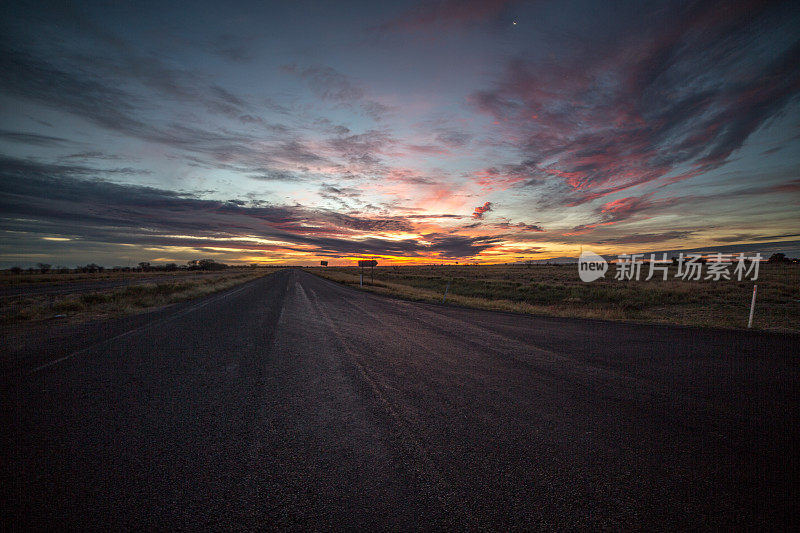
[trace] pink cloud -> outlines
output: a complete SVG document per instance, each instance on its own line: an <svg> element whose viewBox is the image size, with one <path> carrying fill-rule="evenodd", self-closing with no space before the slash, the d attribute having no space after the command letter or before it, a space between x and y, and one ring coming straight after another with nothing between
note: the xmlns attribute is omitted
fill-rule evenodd
<svg viewBox="0 0 800 533"><path fill-rule="evenodd" d="M482 219L484 216L484 214L492 210L492 203L487 201L481 206L475 207L472 217L476 219Z"/></svg>

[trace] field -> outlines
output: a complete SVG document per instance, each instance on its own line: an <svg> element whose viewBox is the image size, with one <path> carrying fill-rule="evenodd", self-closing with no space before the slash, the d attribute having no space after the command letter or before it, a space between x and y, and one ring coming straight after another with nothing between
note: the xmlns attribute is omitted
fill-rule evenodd
<svg viewBox="0 0 800 533"><path fill-rule="evenodd" d="M5 273L0 276L0 324L14 324L52 319L67 319L73 322L139 312L149 309L217 292L271 273L275 269L263 268L231 268L223 271L123 272L53 274L26 273L18 274Z"/></svg>
<svg viewBox="0 0 800 533"><path fill-rule="evenodd" d="M368 269L364 269L364 290L419 301L442 302L449 281L447 303L461 306L554 316L627 320L710 327L746 328L754 281L688 281L674 279L675 267L671 267L667 281L656 280L642 281L615 281L613 265L604 278L590 283L584 283L579 279L576 265L505 265L483 266L464 265L460 266L387 266L374 268L374 283ZM781 331L800 331L800 264L762 264L757 282L758 291L753 328ZM325 278L354 287L359 287L359 269L355 267L313 267L306 270Z"/></svg>

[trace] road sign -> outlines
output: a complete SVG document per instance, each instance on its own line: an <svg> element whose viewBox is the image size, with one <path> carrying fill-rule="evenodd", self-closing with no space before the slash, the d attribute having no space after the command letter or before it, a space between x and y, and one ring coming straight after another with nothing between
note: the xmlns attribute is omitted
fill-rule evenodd
<svg viewBox="0 0 800 533"><path fill-rule="evenodd" d="M361 281L360 283L363 287L363 267L370 267L371 277L373 283L374 281L374 267L378 265L376 260L358 260L358 266L361 267Z"/></svg>
<svg viewBox="0 0 800 533"><path fill-rule="evenodd" d="M320 261L320 265L323 266L328 266L328 261Z"/></svg>

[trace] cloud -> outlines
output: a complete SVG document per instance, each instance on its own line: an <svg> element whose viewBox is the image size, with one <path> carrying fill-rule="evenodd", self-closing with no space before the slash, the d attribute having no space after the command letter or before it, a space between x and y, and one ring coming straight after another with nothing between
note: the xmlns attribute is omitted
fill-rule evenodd
<svg viewBox="0 0 800 533"><path fill-rule="evenodd" d="M444 131L436 135L437 141L451 148L461 148L468 144L473 137L473 135L469 133L456 131Z"/></svg>
<svg viewBox="0 0 800 533"><path fill-rule="evenodd" d="M20 132L4 130L0 130L0 140L4 140L38 146L58 146L66 144L73 144L73 142L67 139L59 137L36 134L32 133Z"/></svg>
<svg viewBox="0 0 800 533"><path fill-rule="evenodd" d="M517 229L524 232L529 232L542 233L546 231L539 225L535 224L528 224L521 222L516 223L506 222L500 222L493 224L496 227L506 229Z"/></svg>
<svg viewBox="0 0 800 533"><path fill-rule="evenodd" d="M425 236L432 244L431 249L448 258L473 257L483 251L494 247L502 242L502 236L486 236L470 237L458 235L446 235L430 234Z"/></svg>
<svg viewBox="0 0 800 533"><path fill-rule="evenodd" d="M270 182L273 181L292 182L303 181L303 177L297 173L280 170L264 169L265 170L248 175L249 178L257 180Z"/></svg>
<svg viewBox="0 0 800 533"><path fill-rule="evenodd" d="M591 34L580 53L562 54L557 62L548 58L511 60L493 88L473 93L470 100L474 108L494 118L503 142L513 145L527 162L531 177L540 182L546 180L565 184L558 192L561 204L575 205L656 180L680 181L722 166L751 134L784 109L800 92L800 42L774 39L797 19L783 12L787 7L762 5L752 7L724 5L725 17L717 16L724 7L714 2L694 4L661 16L637 29L616 28L621 38L591 44Z"/></svg>
<svg viewBox="0 0 800 533"><path fill-rule="evenodd" d="M232 62L242 64L251 62L253 58L253 54L247 46L249 41L236 35L228 34L218 38L210 40L207 45L210 52L222 58Z"/></svg>
<svg viewBox="0 0 800 533"><path fill-rule="evenodd" d="M375 120L379 121L392 111L390 107L367 97L364 89L355 83L348 77L330 66L314 66L300 67L294 63L282 66L282 71L296 76L305 81L312 93L322 100L333 102L358 108L361 112Z"/></svg>
<svg viewBox="0 0 800 533"><path fill-rule="evenodd" d="M461 215L451 214L422 214L420 215L406 215L405 218L412 219L435 219L439 218L446 219L461 219L465 217Z"/></svg>
<svg viewBox="0 0 800 533"><path fill-rule="evenodd" d="M653 199L651 193L636 197L626 197L604 203L594 210L599 219L597 222L577 226L564 235L578 235L586 233L599 227L612 225L636 217L641 213L654 212L654 210L675 205L681 202L687 201L688 197L674 197L658 199Z"/></svg>
<svg viewBox="0 0 800 533"><path fill-rule="evenodd" d="M684 239L689 237L695 233L694 231L669 231L660 233L640 233L593 241L602 244L626 244L655 243L678 239Z"/></svg>
<svg viewBox="0 0 800 533"><path fill-rule="evenodd" d="M472 217L478 219L483 219L484 214L492 210L492 203L487 201L481 206L475 207Z"/></svg>
<svg viewBox="0 0 800 533"><path fill-rule="evenodd" d="M364 90L355 85L345 76L331 67L323 66L298 67L297 65L291 64L281 67L286 72L295 75L306 81L311 91L321 99L339 102L353 102L362 99L364 95Z"/></svg>
<svg viewBox="0 0 800 533"><path fill-rule="evenodd" d="M196 248L220 247L257 252L287 250L322 255L369 254L397 254L411 256L471 257L502 242L499 236L464 236L445 234L426 234L423 241L418 238L401 239L377 236L382 233L415 232L412 219L401 217L378 217L358 216L295 205L273 205L235 198L224 201L202 198L201 193L170 190L109 182L107 178L124 169L100 170L80 165L50 164L4 157L0 157L0 230L25 233L29 236L62 235L84 243L95 243ZM356 191L339 191L353 196Z"/></svg>

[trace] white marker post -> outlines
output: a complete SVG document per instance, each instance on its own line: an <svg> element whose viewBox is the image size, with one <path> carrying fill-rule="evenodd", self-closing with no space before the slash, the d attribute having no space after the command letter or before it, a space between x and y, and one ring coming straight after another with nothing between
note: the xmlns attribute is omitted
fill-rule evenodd
<svg viewBox="0 0 800 533"><path fill-rule="evenodd" d="M360 287L363 287L363 271L360 275Z"/></svg>
<svg viewBox="0 0 800 533"><path fill-rule="evenodd" d="M445 304L448 293L451 281L449 280L448 280L444 294L442 302L443 304L444 302Z"/></svg>
<svg viewBox="0 0 800 533"><path fill-rule="evenodd" d="M756 300L757 290L757 284L754 284L752 297L749 318L748 325L748 329L752 327L753 318L754 314L754 308Z"/></svg>

